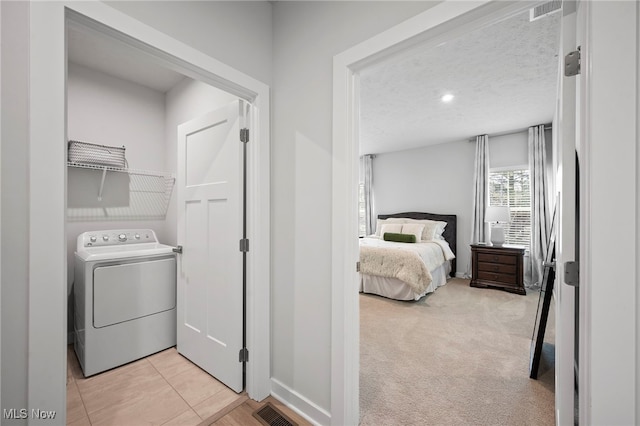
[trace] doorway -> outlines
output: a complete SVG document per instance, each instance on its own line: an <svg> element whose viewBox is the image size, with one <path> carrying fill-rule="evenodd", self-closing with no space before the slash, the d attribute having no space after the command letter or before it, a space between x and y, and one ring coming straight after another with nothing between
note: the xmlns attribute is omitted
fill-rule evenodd
<svg viewBox="0 0 640 426"><path fill-rule="evenodd" d="M344 306L344 311L335 312L333 318L335 324L333 329L334 357L339 368L334 370L333 402L342 410L337 415L345 416L345 423L358 418L359 396L354 384L358 383L358 329L359 319L358 296L352 287L344 286L345 282L358 282L355 266L357 259L357 240L343 237L357 234L356 221L344 219L357 217L357 178L358 136L360 129L356 118L361 113L358 95L360 88L359 71L371 65L392 57L401 57L408 50L422 42L427 46L435 46L457 36L488 25L510 15L528 9L520 5L506 5L496 2L470 5L441 4L420 15L410 24L400 25L377 36L375 42L365 43L334 57L334 163L333 176L334 180L333 217L334 240L333 251L333 289L334 306Z"/></svg>
<svg viewBox="0 0 640 426"><path fill-rule="evenodd" d="M67 136L65 102L66 66L65 43L66 27L71 23L84 26L128 45L167 67L181 72L191 78L224 90L252 103L252 127L257 130L253 136L256 143L247 147L251 160L248 172L249 188L246 202L253 207L248 215L251 254L247 261L247 269L252 272L247 283L248 305L261 307L249 310L247 328L249 332L247 345L252 355L252 363L247 369L247 392L251 398L262 399L270 393L269 370L269 211L268 191L269 179L269 95L267 86L124 15L115 13L110 7L103 4L83 3L66 5L37 3L31 6L32 37L31 42L31 88L30 103L35 109L31 116L31 149L30 153L32 197L31 210L31 231L48 236L47 243L39 245L39 250L31 253L31 295L29 317L31 324L47 325L29 329L30 358L28 367L34 374L29 378L28 400L51 402L50 407L64 414L65 402L64 394L67 323L66 318L67 302L60 294L67 294L66 241L66 144ZM42 69L48 69L47 73L38 73ZM48 215L37 215L46 210Z"/></svg>
<svg viewBox="0 0 640 426"><path fill-rule="evenodd" d="M472 135L489 134L490 158L490 200L497 205L511 204L512 213L519 219L511 226L508 243L529 247L532 204L529 194L528 126L553 121L557 90L561 11L532 20L529 9L482 28L427 48L414 47L399 58L393 57L359 71L360 155L373 155L373 190L377 213L388 214L414 211L456 215L458 225L457 252L458 278L468 271L472 201L473 164L475 145ZM455 403L455 397L473 387L472 375L492 375L482 369L496 366L493 362L478 363L482 352L513 361L503 364L502 376L511 383L520 382L523 389L545 382L544 391L536 392L537 398L521 395L538 408L518 414L553 420L553 371L545 366L538 382L529 381L526 374L507 365L526 365L528 352L523 350L506 351L497 349L507 336L529 342L535 316L536 289L527 289L525 297L514 298L510 314L488 316L497 322L485 323L482 316L470 326L455 327L456 320L439 320L450 313L436 308L445 302L453 311L472 315L482 311L471 307L482 297L487 304L499 303L501 295L491 291L466 290L464 281L455 280L414 302L403 302L409 322L416 321L416 326L400 327L402 315L395 313L381 316L395 324L393 333L385 333L380 325L374 326L385 306L397 306L396 302L385 300L372 307L372 296L360 295L360 408L363 425L383 414L410 423L406 410L396 409L403 399L400 394L405 388L418 389L429 381L423 394L437 407ZM453 348L475 339L459 334L453 345L441 345L453 334L462 333L473 330L473 335L495 332L494 337L475 342L470 350L448 352ZM481 416L486 407L478 398L465 398L463 404L473 416ZM398 360L413 356L421 360L419 369L408 374L398 366L414 364ZM439 423L436 412L417 408L413 411L427 423ZM363 278L364 291L400 298L394 293L384 293L382 285L366 290L367 276ZM457 380L455 371L466 370L466 383ZM415 329L426 323L443 325L440 330L425 326L419 332ZM498 423L508 410L492 410ZM513 393L497 385L494 395ZM383 366L384 358L400 361L389 367ZM441 97L448 91L456 95L446 103ZM547 154L551 153L551 136L547 131ZM548 194L553 195L553 179L549 178ZM459 421L464 422L464 408L457 412ZM375 244L375 239L365 238L361 244ZM514 191L525 192L515 203ZM503 324L504 317L522 319ZM438 401L439 395L450 395L446 402ZM446 388L436 392L439 383L447 383ZM461 366L449 367L458 358ZM501 323L501 330L492 328Z"/></svg>

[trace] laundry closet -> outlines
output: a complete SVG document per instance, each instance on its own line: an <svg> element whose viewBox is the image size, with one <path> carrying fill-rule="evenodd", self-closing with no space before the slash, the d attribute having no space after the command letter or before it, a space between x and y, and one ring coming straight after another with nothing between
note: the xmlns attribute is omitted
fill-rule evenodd
<svg viewBox="0 0 640 426"><path fill-rule="evenodd" d="M68 344L75 341L74 323L79 315L73 309L79 305L74 298L74 288L80 281L76 253L79 244L78 237L82 235L87 246L116 241L134 244L146 240L173 247L178 244L176 177L178 171L178 126L233 103L237 97L168 69L131 46L80 26L71 25L68 30L67 97L67 140L124 149L125 171L116 171L99 165L67 164L67 218L66 222L68 295ZM147 280L170 275L175 267L148 274ZM142 300L127 300L126 304L133 306L144 303L147 298L136 295ZM172 334L175 342L175 319ZM164 261L171 256L163 252ZM104 297L95 292L92 297ZM128 272L119 273L124 277ZM106 317L114 316L107 312Z"/></svg>

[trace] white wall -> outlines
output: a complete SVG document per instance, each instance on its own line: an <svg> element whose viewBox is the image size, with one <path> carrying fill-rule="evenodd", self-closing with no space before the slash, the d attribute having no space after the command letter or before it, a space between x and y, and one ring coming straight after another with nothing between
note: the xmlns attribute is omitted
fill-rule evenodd
<svg viewBox="0 0 640 426"><path fill-rule="evenodd" d="M68 103L68 139L113 146L126 146L125 154L130 168L134 169L154 171L165 171L165 111L164 94L140 85L76 64L70 63L68 67L68 83L67 87ZM78 235L84 232L103 229L149 228L155 230L161 242L165 239L166 225L164 220L108 221L107 220L67 222L67 266L68 296L72 296L74 254ZM69 332L73 330L73 304L69 298L68 309L69 313L67 328ZM73 170L69 170L69 182L78 177Z"/></svg>
<svg viewBox="0 0 640 426"><path fill-rule="evenodd" d="M177 174L177 126L206 113L224 106L237 98L216 88L189 78L186 78L179 83L166 93L165 141L166 147L166 154L165 167L167 171ZM177 244L177 210L175 188L170 202L167 214L165 234L165 243L173 245Z"/></svg>
<svg viewBox="0 0 640 426"><path fill-rule="evenodd" d="M430 7L431 2L276 2L273 6L274 52L272 178L272 374L275 392L313 415L318 422L328 423L327 413L330 409L331 333L331 267L332 95L332 68L333 56L362 41Z"/></svg>
<svg viewBox="0 0 640 426"><path fill-rule="evenodd" d="M518 166L528 166L528 133L526 131L507 135L493 137L489 136L489 150L490 168L500 168Z"/></svg>
<svg viewBox="0 0 640 426"><path fill-rule="evenodd" d="M68 135L70 139L117 146L125 145L128 164L131 169L154 170L162 171L165 167L164 126L165 107L163 93L129 81L121 79L81 65L70 63L68 69Z"/></svg>

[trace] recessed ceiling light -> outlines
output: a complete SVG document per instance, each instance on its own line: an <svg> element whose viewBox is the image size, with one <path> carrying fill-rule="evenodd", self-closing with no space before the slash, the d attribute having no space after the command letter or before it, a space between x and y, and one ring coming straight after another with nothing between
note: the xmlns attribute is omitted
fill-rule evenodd
<svg viewBox="0 0 640 426"><path fill-rule="evenodd" d="M454 99L454 95L450 94L446 94L442 96L441 100L446 103L450 102Z"/></svg>

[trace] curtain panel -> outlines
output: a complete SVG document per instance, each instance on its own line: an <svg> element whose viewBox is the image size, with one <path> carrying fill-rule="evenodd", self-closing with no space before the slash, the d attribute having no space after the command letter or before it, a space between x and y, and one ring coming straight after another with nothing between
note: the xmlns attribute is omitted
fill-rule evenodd
<svg viewBox="0 0 640 426"><path fill-rule="evenodd" d="M549 238L550 226L549 208L547 200L548 186L546 171L546 155L544 125L539 125L528 128L528 141L531 197L531 246L530 251L531 273L531 287L539 287L542 283L544 269L543 262L547 254L547 246Z"/></svg>
<svg viewBox="0 0 640 426"><path fill-rule="evenodd" d="M364 194L366 233L368 235L374 234L376 223L374 216L373 189L373 176L372 161L375 155L368 154L360 157L361 163L361 171L363 172Z"/></svg>
<svg viewBox="0 0 640 426"><path fill-rule="evenodd" d="M485 214L489 198L488 188L489 172L489 156L488 135L476 136L476 151L474 167L473 196L473 204L471 230L471 242L474 243L487 241L489 235L488 230L488 226L485 222Z"/></svg>

